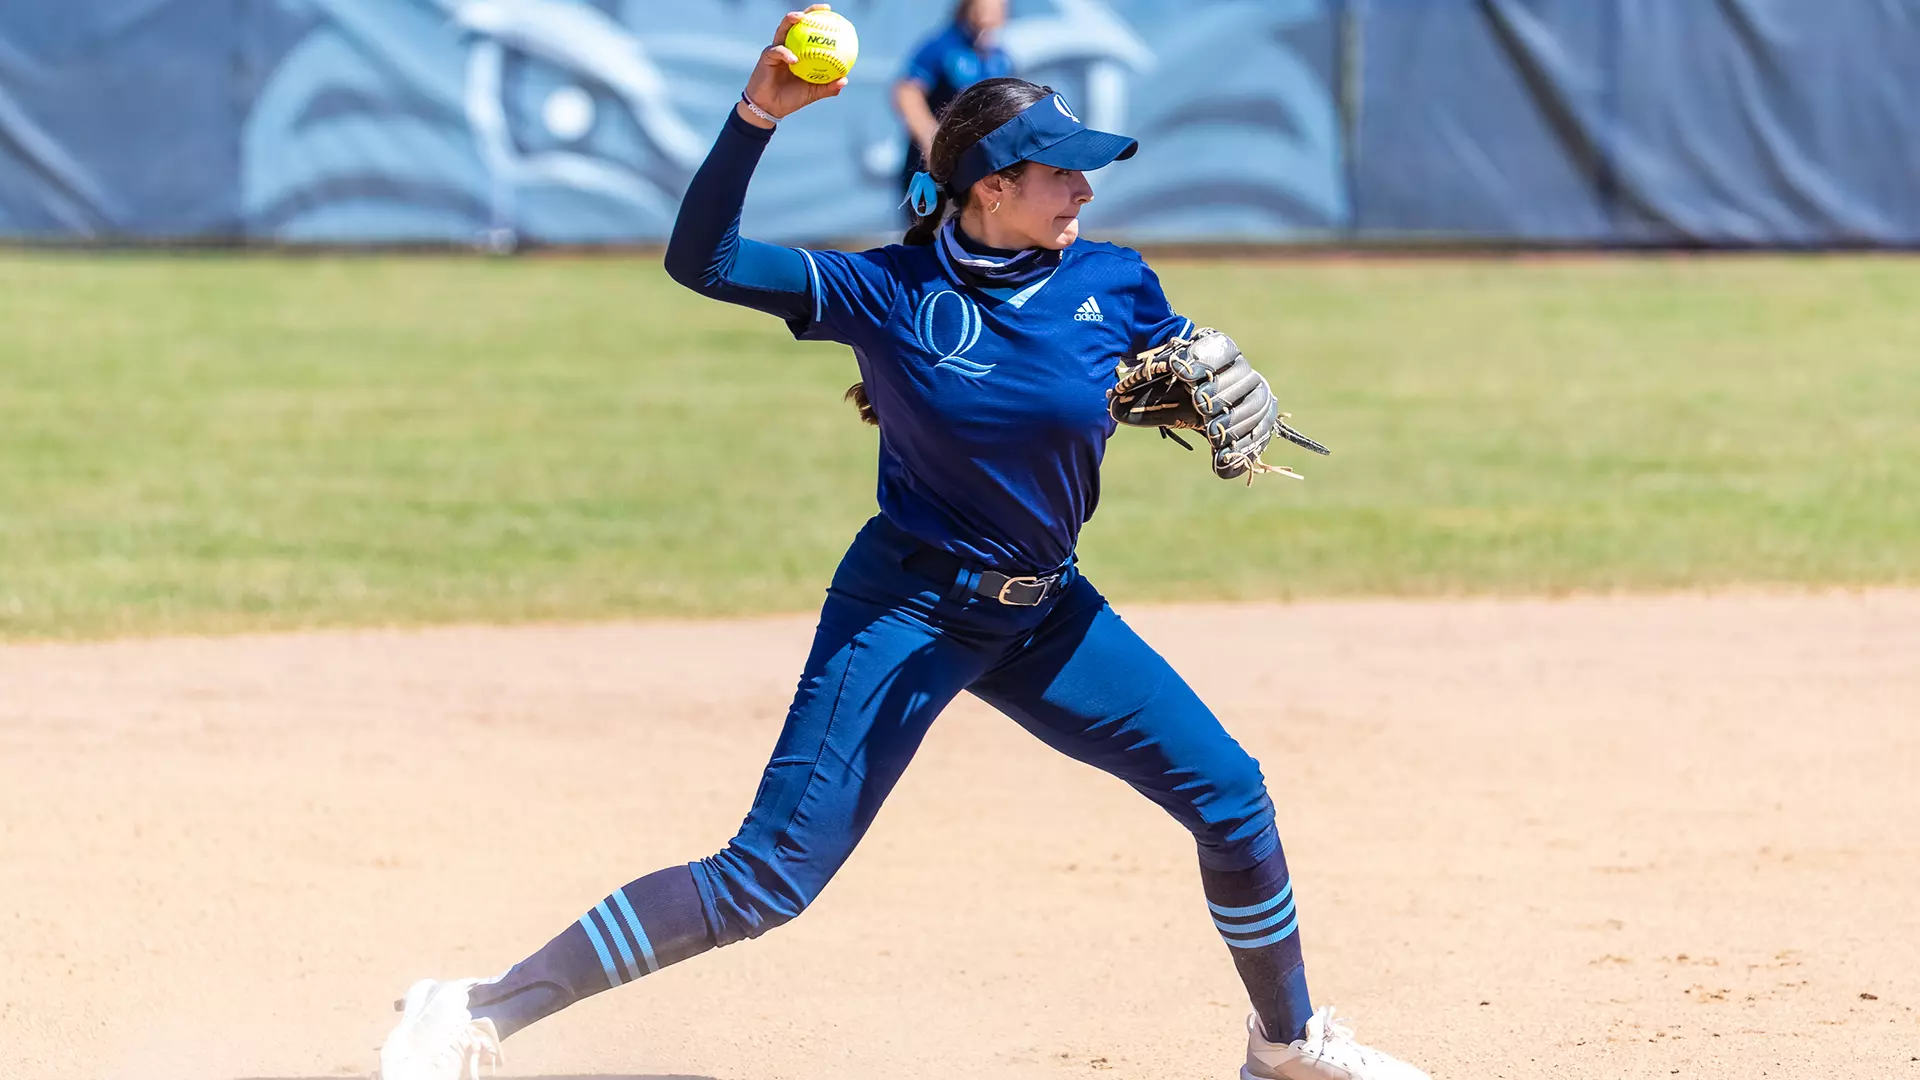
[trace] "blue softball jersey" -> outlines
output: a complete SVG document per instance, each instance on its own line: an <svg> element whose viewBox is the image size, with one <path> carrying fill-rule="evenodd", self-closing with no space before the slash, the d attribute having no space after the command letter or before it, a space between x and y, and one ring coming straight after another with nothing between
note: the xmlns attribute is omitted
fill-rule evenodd
<svg viewBox="0 0 1920 1080"><path fill-rule="evenodd" d="M1191 328L1171 308L1153 271L1129 248L1082 240L1069 247L1051 275L1020 290L983 290L963 282L939 245L894 245L862 252L804 251L812 310L789 325L801 339L838 341L852 347L880 425L878 503L889 520L927 543L996 570L1046 571L1066 563L1099 498L1099 465L1114 425L1107 412L1106 391L1115 381L1115 362Z"/></svg>

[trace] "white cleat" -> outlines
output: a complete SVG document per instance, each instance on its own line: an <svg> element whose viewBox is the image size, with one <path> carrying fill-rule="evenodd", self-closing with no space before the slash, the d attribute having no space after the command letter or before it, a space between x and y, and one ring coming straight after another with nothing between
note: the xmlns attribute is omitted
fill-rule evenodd
<svg viewBox="0 0 1920 1080"><path fill-rule="evenodd" d="M1352 1029L1335 1017L1331 1006L1316 1011L1306 1026L1305 1037L1289 1044L1271 1042L1266 1038L1256 1013L1249 1017L1249 1039L1247 1061L1240 1074L1242 1080L1431 1080L1422 1070L1355 1041Z"/></svg>
<svg viewBox="0 0 1920 1080"><path fill-rule="evenodd" d="M474 1019L468 1009L468 993L481 980L469 979L446 981L422 979L411 986L396 1007L404 1014L381 1048L377 1080L478 1080L482 1065L497 1067L505 1062L499 1038L491 1019Z"/></svg>

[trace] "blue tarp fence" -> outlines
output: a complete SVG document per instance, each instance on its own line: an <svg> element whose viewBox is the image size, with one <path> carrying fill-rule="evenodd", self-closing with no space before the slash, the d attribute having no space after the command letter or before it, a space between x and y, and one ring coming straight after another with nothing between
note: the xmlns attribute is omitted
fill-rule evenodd
<svg viewBox="0 0 1920 1080"><path fill-rule="evenodd" d="M1138 158L1096 174L1091 234L1173 242L1451 242L1594 245L1912 246L1920 243L1920 0L1016 0L1004 40L1025 76L1061 88L1087 122L1140 137ZM651 243L664 239L684 189L786 0L8 0L0 4L0 237L54 242L413 243L471 245ZM862 57L848 92L783 124L756 179L745 226L756 236L791 242L897 233L902 134L891 108L889 86L916 42L945 18L946 0L841 0L861 31Z"/></svg>

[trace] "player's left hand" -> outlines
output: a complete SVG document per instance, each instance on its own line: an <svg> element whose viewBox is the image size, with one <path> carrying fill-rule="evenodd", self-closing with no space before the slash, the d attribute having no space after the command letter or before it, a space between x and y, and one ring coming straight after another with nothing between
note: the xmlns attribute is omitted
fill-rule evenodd
<svg viewBox="0 0 1920 1080"><path fill-rule="evenodd" d="M1118 423L1159 428L1170 437L1173 428L1203 432L1213 452L1211 461L1217 476L1229 479L1271 471L1299 479L1292 469L1263 462L1262 455L1276 436L1323 455L1331 451L1289 426L1266 379L1255 371L1230 337L1212 328L1199 328L1191 339L1176 338L1118 366L1118 381L1108 394L1110 416Z"/></svg>

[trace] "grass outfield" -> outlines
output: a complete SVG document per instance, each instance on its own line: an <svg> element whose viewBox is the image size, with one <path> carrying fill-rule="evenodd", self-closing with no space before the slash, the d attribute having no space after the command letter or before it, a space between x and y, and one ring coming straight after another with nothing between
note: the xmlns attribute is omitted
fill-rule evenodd
<svg viewBox="0 0 1920 1080"><path fill-rule="evenodd" d="M844 347L794 343L774 319L698 299L672 285L649 259L13 255L0 260L0 636L21 638L451 620L509 620L812 609L847 538L871 510L874 437L838 399L855 370ZM1309 481L1266 478L1251 488L1212 479L1201 459L1143 432L1122 432L1109 453L1102 507L1085 534L1083 566L1115 598L1184 599L1920 582L1920 261L1880 258L1232 263L1163 261L1164 283L1186 315L1230 330L1280 388L1301 429L1336 448L1331 460L1281 450Z"/></svg>

